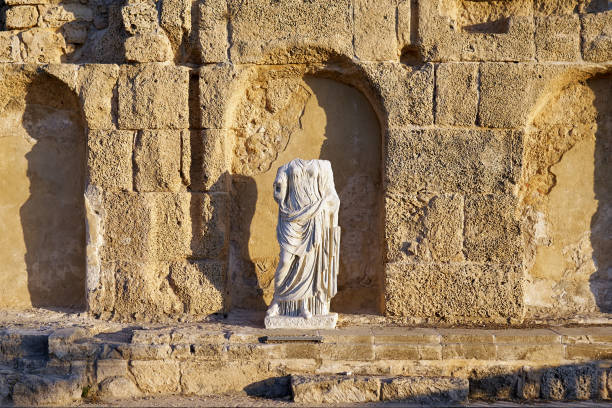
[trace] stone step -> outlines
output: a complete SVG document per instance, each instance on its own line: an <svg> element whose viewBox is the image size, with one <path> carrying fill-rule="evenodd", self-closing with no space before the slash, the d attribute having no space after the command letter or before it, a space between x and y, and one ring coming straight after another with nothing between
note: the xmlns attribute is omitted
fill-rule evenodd
<svg viewBox="0 0 612 408"><path fill-rule="evenodd" d="M291 388L293 396L295 402L307 404L346 403L358 403L382 401L394 401L419 404L460 403L466 401L469 393L469 381L465 379L447 377L397 376L393 377L375 376L329 375L291 375Z"/></svg>
<svg viewBox="0 0 612 408"><path fill-rule="evenodd" d="M6 331L0 331L0 362L7 363L13 363L16 359L23 358L46 358L48 354L48 339L49 335L43 332L37 331Z"/></svg>

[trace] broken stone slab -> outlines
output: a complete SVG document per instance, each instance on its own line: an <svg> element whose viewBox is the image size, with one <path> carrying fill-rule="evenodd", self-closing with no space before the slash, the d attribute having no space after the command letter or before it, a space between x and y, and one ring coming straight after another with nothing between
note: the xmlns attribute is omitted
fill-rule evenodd
<svg viewBox="0 0 612 408"><path fill-rule="evenodd" d="M450 403L460 403L466 401L469 393L469 380L462 378L426 377L397 377L381 381L381 400L386 401L402 401L421 404Z"/></svg>
<svg viewBox="0 0 612 408"><path fill-rule="evenodd" d="M264 321L266 329L334 329L338 319L338 313L330 313L326 315L313 315L311 318L307 319L303 317L295 316L284 316L280 315L276 316L266 316L265 321Z"/></svg>
<svg viewBox="0 0 612 408"><path fill-rule="evenodd" d="M334 375L291 375L291 386L294 402L309 404L334 403L354 403L379 401L380 395L380 379L376 377L365 377Z"/></svg>

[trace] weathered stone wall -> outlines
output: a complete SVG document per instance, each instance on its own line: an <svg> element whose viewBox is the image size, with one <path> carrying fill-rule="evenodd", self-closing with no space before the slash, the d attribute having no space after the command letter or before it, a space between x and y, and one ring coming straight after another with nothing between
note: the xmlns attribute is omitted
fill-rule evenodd
<svg viewBox="0 0 612 408"><path fill-rule="evenodd" d="M45 105L75 99L67 110L86 135L70 145L76 152L82 139L84 171L68 171L82 176L83 214L85 265L81 271L70 269L86 287L85 305L97 317L125 319L186 319L243 308L263 310L271 294L271 276L275 265L274 204L268 194L277 165L296 156L331 159L343 204L340 223L344 231L340 288L334 307L341 312L381 312L402 322L516 323L535 318L553 319L610 312L610 197L609 166L610 148L609 73L612 68L612 13L609 2L597 0L509 1L436 0L244 1L225 0L93 1L5 0L1 8L0 52L2 95L16 95L9 75L41 76L49 81L23 80L51 95ZM13 206L29 199L16 163L1 171L23 193ZM0 273L3 283L27 275L20 260ZM3 98L0 117L19 118L19 109ZM0 304L8 306L35 304L24 290L19 305L3 296ZM1 138L0 152L11 151L10 138ZM31 126L47 130L46 120L35 117ZM14 211L0 220L19 225ZM15 140L20 123L6 129ZM80 165L72 153L65 167Z"/></svg>

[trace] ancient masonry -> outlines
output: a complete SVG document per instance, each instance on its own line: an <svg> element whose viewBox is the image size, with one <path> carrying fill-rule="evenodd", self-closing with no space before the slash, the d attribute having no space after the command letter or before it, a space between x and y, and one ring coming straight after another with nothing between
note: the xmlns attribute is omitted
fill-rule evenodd
<svg viewBox="0 0 612 408"><path fill-rule="evenodd" d="M612 391L610 319L612 307L612 4L605 0L0 0L0 316L27 309L75 309L88 314L72 331L40 322L22 326L0 318L0 398L27 403L65 403L85 388L123 395L166 393L198 394L241 390L258 382L292 388L296 401L332 401L348 393L372 399L401 399L438 388L438 397L452 401L485 395L501 398L607 398ZM278 211L272 188L278 166L297 158L330 160L340 201L339 222L342 232L337 294L330 303L349 342L365 353L346 360L338 335L314 332L305 340L273 340L280 335L261 330L251 339L240 325L223 326L223 316L250 311L249 325L262 326L264 312L272 299L279 252L275 231ZM445 326L477 326L488 329L565 323L606 325L602 328L583 327L585 337L574 332L523 332L510 340L491 333L444 334ZM204 368L212 375L242 372L233 383L187 382ZM177 383L159 383L146 373L176 373ZM392 325L402 332L400 340L374 331ZM351 371L368 377L303 377ZM422 339L405 326L435 327ZM134 322L150 324L151 333L133 331ZM316 394L339 383L338 396ZM366 324L351 320L354 315L366 315ZM379 345L395 344L395 355ZM489 391L477 393L486 377ZM201 332L222 333L222 338L204 336Z"/></svg>

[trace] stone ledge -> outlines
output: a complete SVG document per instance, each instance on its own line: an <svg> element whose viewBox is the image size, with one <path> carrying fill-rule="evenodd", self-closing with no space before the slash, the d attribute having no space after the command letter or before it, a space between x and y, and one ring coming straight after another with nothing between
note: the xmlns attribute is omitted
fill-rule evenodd
<svg viewBox="0 0 612 408"><path fill-rule="evenodd" d="M314 315L309 319L301 317L283 316L267 316L265 319L265 325L266 329L334 329L338 319L338 313L331 313L327 315Z"/></svg>

